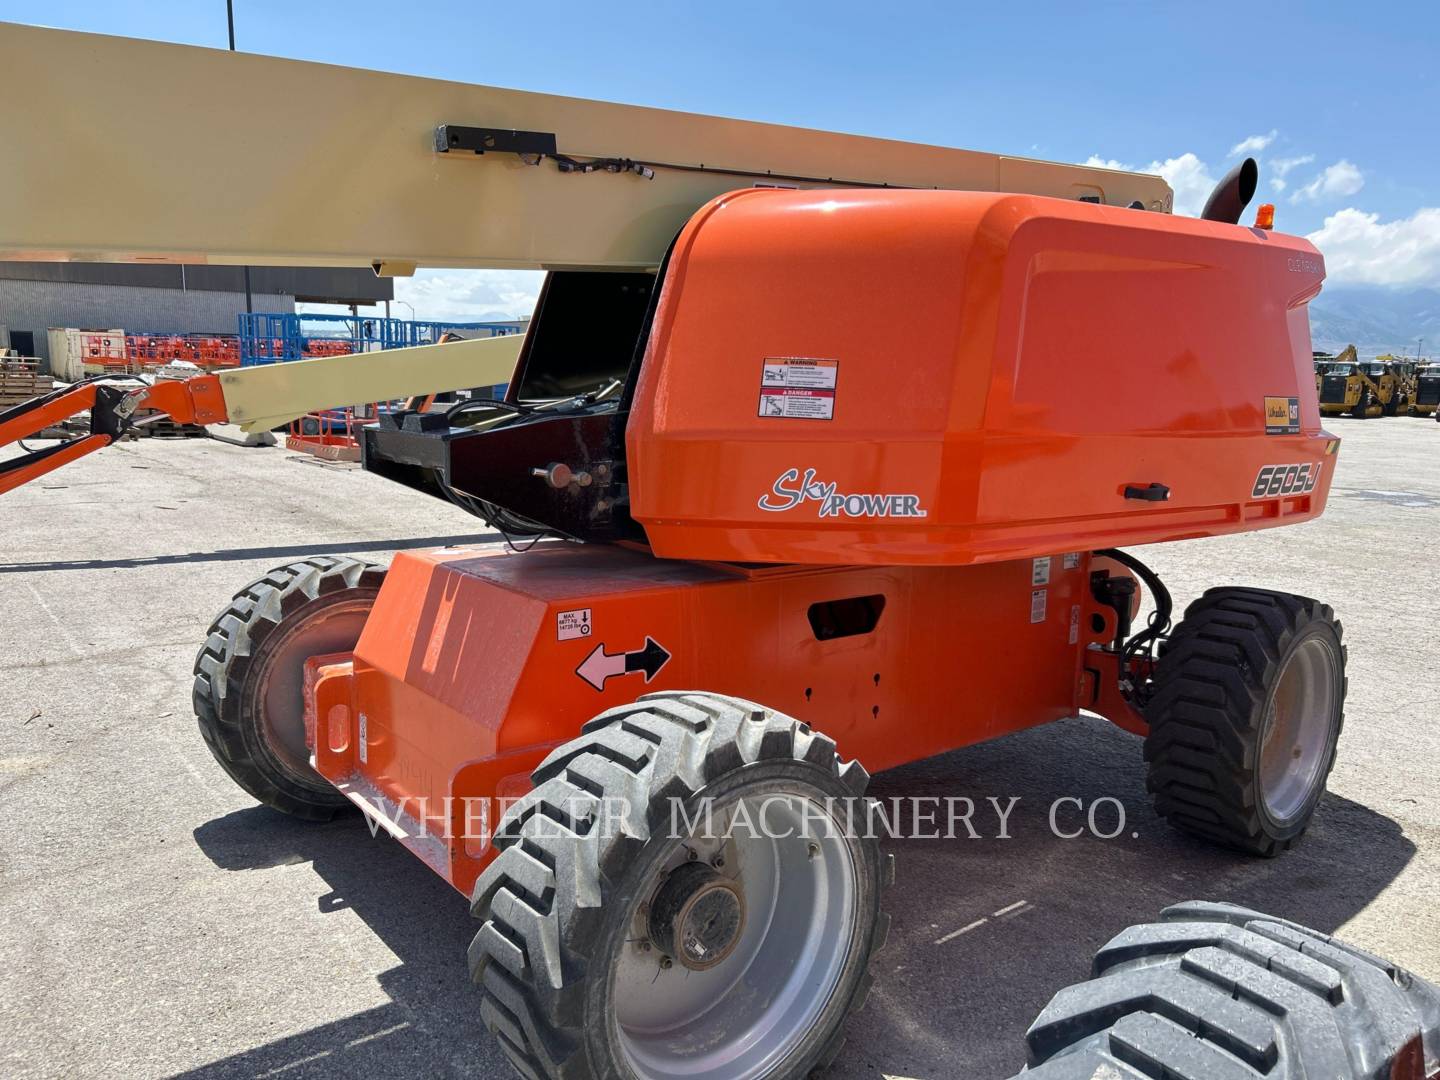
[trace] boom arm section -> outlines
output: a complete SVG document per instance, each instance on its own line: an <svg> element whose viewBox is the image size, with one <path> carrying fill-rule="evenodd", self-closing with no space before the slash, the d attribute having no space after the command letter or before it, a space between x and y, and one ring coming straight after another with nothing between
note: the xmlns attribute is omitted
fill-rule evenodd
<svg viewBox="0 0 1440 1080"><path fill-rule="evenodd" d="M151 384L132 378L99 378L72 385L0 412L0 448L33 435L78 413L89 410L91 433L47 448L0 460L0 494L109 444L137 423L133 418L142 410L189 424L237 423L246 431L265 430L320 409L503 383L511 379L524 338L519 334L394 350L285 362L181 380L159 380Z"/></svg>
<svg viewBox="0 0 1440 1080"><path fill-rule="evenodd" d="M757 184L791 187L888 186L1014 192L1170 211L1171 189L1158 177L961 150L389 74L156 42L0 24L0 69L25 98L1 110L0 259L358 266L404 275L417 266L652 269L689 216L717 194ZM96 159L100 145L129 149Z"/></svg>

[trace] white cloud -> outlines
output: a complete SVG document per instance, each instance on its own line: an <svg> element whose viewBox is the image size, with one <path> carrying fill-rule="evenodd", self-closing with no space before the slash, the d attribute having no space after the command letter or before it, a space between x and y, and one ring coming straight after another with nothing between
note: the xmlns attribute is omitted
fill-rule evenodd
<svg viewBox="0 0 1440 1080"><path fill-rule="evenodd" d="M1198 216L1217 181L1210 173L1208 167L1193 153L1187 152L1179 156L1162 161L1156 160L1141 168L1112 159L1108 159L1092 154L1083 164L1092 167L1160 175L1169 183L1174 192L1174 211L1181 215Z"/></svg>
<svg viewBox="0 0 1440 1080"><path fill-rule="evenodd" d="M1274 141L1278 134L1277 130L1273 129L1267 134L1249 136L1231 148L1230 156L1257 153L1266 149Z"/></svg>
<svg viewBox="0 0 1440 1080"><path fill-rule="evenodd" d="M1270 159L1267 163L1267 168L1283 177L1297 167L1312 163L1315 159L1315 154L1307 154L1298 157Z"/></svg>
<svg viewBox="0 0 1440 1080"><path fill-rule="evenodd" d="M1303 200L1316 201L1326 198L1336 198L1352 195L1360 191L1364 185L1364 177L1360 170L1345 158L1327 167L1308 184L1297 190L1291 197L1291 202L1295 203Z"/></svg>
<svg viewBox="0 0 1440 1080"><path fill-rule="evenodd" d="M1312 163L1315 159L1315 155L1307 154L1296 157L1273 159L1266 163L1267 170L1273 174L1270 179L1271 186L1277 193L1285 190L1287 185L1286 177L1289 172L1300 166Z"/></svg>
<svg viewBox="0 0 1440 1080"><path fill-rule="evenodd" d="M1393 286L1434 286L1440 282L1440 208L1421 208L1410 217L1382 223L1378 214L1347 208L1327 217L1322 227L1306 237L1324 254L1329 278L1336 283Z"/></svg>
<svg viewBox="0 0 1440 1080"><path fill-rule="evenodd" d="M1198 216L1217 182L1204 162L1193 153L1187 152L1177 157L1152 163L1142 171L1160 174L1170 185L1174 191L1174 212L1181 215Z"/></svg>
<svg viewBox="0 0 1440 1080"><path fill-rule="evenodd" d="M394 278L396 299L413 306L416 318L425 320L483 321L490 319L511 319L532 314L544 275L539 271L493 270L420 270L412 278ZM392 306L392 314L409 318L408 310L394 311Z"/></svg>
<svg viewBox="0 0 1440 1080"><path fill-rule="evenodd" d="M1093 154L1083 163L1087 167L1108 169L1118 171L1134 171L1133 166L1122 163L1114 159L1105 159Z"/></svg>

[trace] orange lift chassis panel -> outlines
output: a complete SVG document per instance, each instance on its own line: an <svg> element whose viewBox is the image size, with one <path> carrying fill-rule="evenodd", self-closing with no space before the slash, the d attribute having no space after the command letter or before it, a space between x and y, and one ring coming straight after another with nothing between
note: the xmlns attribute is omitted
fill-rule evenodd
<svg viewBox="0 0 1440 1080"><path fill-rule="evenodd" d="M1076 552L980 567L743 567L665 561L616 546L592 550L547 544L527 554L481 554L461 550L396 556L349 666L325 656L313 703L317 768L460 890L467 893L491 853L484 830L501 816L495 801L525 793L530 769L597 713L648 692L702 686L767 704L827 732L844 755L881 770L1096 707L1084 679L1088 647L1114 637L1114 616L1090 595L1091 556Z"/></svg>
<svg viewBox="0 0 1440 1080"><path fill-rule="evenodd" d="M717 199L691 219L671 257L626 436L635 516L660 557L825 563L957 564L1229 532L1306 520L1322 511L1331 471L1315 398L1306 303L1320 290L1324 263L1306 240L1224 224L1044 198L963 192L748 190ZM1276 398L1296 408L1285 433L1267 432L1266 402ZM1261 470L1278 466L1306 479L1256 495Z"/></svg>

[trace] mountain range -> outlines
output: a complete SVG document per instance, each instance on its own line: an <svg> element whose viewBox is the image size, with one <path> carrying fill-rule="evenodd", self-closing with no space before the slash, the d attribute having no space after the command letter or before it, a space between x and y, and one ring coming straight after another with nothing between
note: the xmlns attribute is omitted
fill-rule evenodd
<svg viewBox="0 0 1440 1080"><path fill-rule="evenodd" d="M1440 356L1440 289L1417 288L1413 289L1327 286L1309 306L1313 348L1334 352L1353 342L1362 357L1387 353L1412 356L1416 354L1417 340L1423 339L1422 355Z"/></svg>

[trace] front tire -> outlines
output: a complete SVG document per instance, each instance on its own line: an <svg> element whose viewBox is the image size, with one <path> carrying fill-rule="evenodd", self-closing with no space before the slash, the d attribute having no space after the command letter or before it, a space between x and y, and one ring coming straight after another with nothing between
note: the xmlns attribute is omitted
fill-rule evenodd
<svg viewBox="0 0 1440 1080"><path fill-rule="evenodd" d="M353 650L384 577L384 567L350 558L322 556L277 567L242 589L212 623L194 666L193 704L202 737L219 764L238 785L262 803L287 814L309 820L330 820L349 801L310 767L303 717L303 668L308 657Z"/></svg>
<svg viewBox="0 0 1440 1080"><path fill-rule="evenodd" d="M1308 598L1258 589L1217 587L1192 604L1161 652L1146 715L1151 728L1145 743L1149 787L1158 813L1183 830L1253 854L1272 856L1291 846L1307 828L1333 766L1343 719L1346 656L1341 627L1330 608Z"/></svg>
<svg viewBox="0 0 1440 1080"><path fill-rule="evenodd" d="M1095 956L1092 979L1059 992L1028 1031L1029 1069L1011 1080L1125 1080L1162 1077L1171 1080L1422 1080L1440 1069L1440 989L1379 958L1297 924L1232 905L1192 902L1166 908L1159 922L1125 929Z"/></svg>
<svg viewBox="0 0 1440 1080"><path fill-rule="evenodd" d="M481 1016L521 1075L532 1078L656 1080L678 1074L698 1080L751 1080L802 1077L834 1060L842 1040L845 1017L862 1003L870 983L869 963L889 927L878 901L890 871L868 823L867 776L858 763L841 764L830 739L787 717L738 698L676 692L651 695L595 718L579 738L553 752L534 772L535 789L505 814L493 841L500 853L475 885L473 912L485 921L469 950L472 975L482 988ZM742 809L748 822L765 816L768 829L744 830L738 823ZM835 815L853 810L853 829Z"/></svg>

